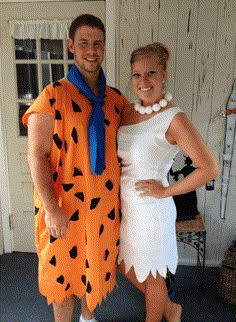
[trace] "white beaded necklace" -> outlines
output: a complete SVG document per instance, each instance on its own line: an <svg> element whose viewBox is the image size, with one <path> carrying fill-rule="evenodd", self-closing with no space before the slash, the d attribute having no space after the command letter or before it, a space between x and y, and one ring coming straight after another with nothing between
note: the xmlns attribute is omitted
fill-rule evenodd
<svg viewBox="0 0 236 322"><path fill-rule="evenodd" d="M168 102L170 102L172 99L172 94L169 92L167 92L163 98L157 103L151 106L147 106L145 107L140 104L140 101L135 102L134 107L135 110L141 114L150 114L153 112L158 112L162 107L166 107Z"/></svg>

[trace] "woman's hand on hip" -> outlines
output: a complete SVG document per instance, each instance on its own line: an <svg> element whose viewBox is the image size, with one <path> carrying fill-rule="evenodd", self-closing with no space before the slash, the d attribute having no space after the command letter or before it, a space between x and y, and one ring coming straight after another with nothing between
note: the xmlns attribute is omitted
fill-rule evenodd
<svg viewBox="0 0 236 322"><path fill-rule="evenodd" d="M159 181L152 179L149 179L145 180L140 180L135 183L135 190L139 192L140 192L139 196L151 196L157 198L165 198L166 196L166 189L163 185L161 181Z"/></svg>

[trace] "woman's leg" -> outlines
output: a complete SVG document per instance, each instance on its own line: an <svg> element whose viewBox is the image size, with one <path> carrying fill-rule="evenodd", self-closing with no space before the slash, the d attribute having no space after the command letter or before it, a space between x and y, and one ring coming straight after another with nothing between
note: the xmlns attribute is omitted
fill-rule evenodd
<svg viewBox="0 0 236 322"><path fill-rule="evenodd" d="M164 316L168 322L175 322L179 321L180 317L181 317L182 309L181 305L174 303L170 300L168 296L167 295L167 299L166 304L164 308ZM125 271L125 267L124 262L123 260L118 266L118 270L127 278L131 281L134 286L145 295L145 293L146 287L145 282L141 283L137 280L133 266L126 275ZM156 303L157 305L157 300Z"/></svg>
<svg viewBox="0 0 236 322"><path fill-rule="evenodd" d="M153 277L151 272L145 281L145 294L146 316L146 322L160 322L162 319L168 298L168 293L167 291L165 279L158 274L156 278Z"/></svg>
<svg viewBox="0 0 236 322"><path fill-rule="evenodd" d="M124 261L123 261L118 265L118 269L122 274L123 275L130 280L133 285L140 291L144 294L145 292L145 286L144 282L142 283L141 283L137 280L133 266L131 268L126 274L125 269Z"/></svg>
<svg viewBox="0 0 236 322"><path fill-rule="evenodd" d="M53 303L54 321L57 322L71 322L72 320L74 310L75 300L74 296L70 296L70 297L63 299L65 300L61 303L63 304L57 305L54 301Z"/></svg>
<svg viewBox="0 0 236 322"><path fill-rule="evenodd" d="M168 297L164 311L164 315L165 319L169 322L180 322L182 311L182 306L179 304L173 303Z"/></svg>

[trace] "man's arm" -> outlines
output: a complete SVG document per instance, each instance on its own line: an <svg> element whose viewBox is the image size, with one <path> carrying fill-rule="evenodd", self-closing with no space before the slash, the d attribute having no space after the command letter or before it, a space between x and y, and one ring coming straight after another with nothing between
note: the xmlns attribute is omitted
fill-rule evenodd
<svg viewBox="0 0 236 322"><path fill-rule="evenodd" d="M49 234L56 238L65 238L67 225L69 221L66 213L59 207L54 190L50 163L49 158L53 142L54 119L54 115L33 113L29 116L28 123L28 150L27 157L29 165L34 186L39 196L45 211L45 221Z"/></svg>

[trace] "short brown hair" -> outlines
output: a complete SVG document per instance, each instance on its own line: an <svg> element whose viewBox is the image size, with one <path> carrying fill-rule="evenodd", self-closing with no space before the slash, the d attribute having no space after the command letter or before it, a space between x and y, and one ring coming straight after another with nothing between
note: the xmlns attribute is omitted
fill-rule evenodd
<svg viewBox="0 0 236 322"><path fill-rule="evenodd" d="M76 32L79 27L84 26L88 26L93 28L97 28L101 30L103 32L104 36L104 42L105 40L105 28L103 23L100 18L90 14L83 14L79 16L72 21L69 31L69 38L73 40L74 42L74 37Z"/></svg>
<svg viewBox="0 0 236 322"><path fill-rule="evenodd" d="M169 59L170 55L169 51L165 45L159 42L154 42L156 43L149 44L145 46L140 47L134 50L131 54L131 56L130 61L131 65L137 60L141 57L146 56L156 56L158 59L159 60L159 64L163 67L163 70L166 70L167 66L167 62Z"/></svg>

